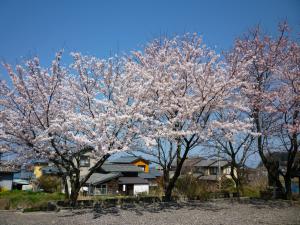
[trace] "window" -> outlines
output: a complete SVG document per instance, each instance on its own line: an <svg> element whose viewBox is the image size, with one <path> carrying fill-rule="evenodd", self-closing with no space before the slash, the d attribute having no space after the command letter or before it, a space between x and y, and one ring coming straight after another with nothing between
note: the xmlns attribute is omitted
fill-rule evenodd
<svg viewBox="0 0 300 225"><path fill-rule="evenodd" d="M212 175L217 175L218 171L218 168L216 167L213 167L209 168L209 174Z"/></svg>
<svg viewBox="0 0 300 225"><path fill-rule="evenodd" d="M143 171L145 171L145 166L143 165L138 165L138 167L143 168Z"/></svg>
<svg viewBox="0 0 300 225"><path fill-rule="evenodd" d="M90 165L90 160L88 156L81 156L80 161L80 167L89 167Z"/></svg>
<svg viewBox="0 0 300 225"><path fill-rule="evenodd" d="M107 184L104 184L97 186L94 191L94 194L97 195L106 195L107 193Z"/></svg>

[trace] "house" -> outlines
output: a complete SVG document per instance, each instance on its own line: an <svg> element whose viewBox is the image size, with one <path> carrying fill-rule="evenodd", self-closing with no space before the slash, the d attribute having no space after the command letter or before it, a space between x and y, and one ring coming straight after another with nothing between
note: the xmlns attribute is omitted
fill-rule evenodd
<svg viewBox="0 0 300 225"><path fill-rule="evenodd" d="M230 174L231 170L229 163L230 162L225 160L211 159L202 159L202 160L195 164L194 167L195 168L194 175L199 177L200 180L213 181L217 181L221 179L221 177L225 177L230 179L232 178Z"/></svg>
<svg viewBox="0 0 300 225"><path fill-rule="evenodd" d="M37 160L22 166L21 166L19 170L18 171L14 173L13 180L13 189L24 190L33 190L35 191L40 189L39 178L40 178L44 175L58 176L59 177L61 176L61 172L54 166L48 163L47 161L43 160Z"/></svg>
<svg viewBox="0 0 300 225"><path fill-rule="evenodd" d="M139 173L139 177L140 177L148 181L149 183L150 188L153 187L157 187L160 181L160 179L163 175L162 171L160 171L154 168L149 168L149 172L141 172Z"/></svg>
<svg viewBox="0 0 300 225"><path fill-rule="evenodd" d="M19 170L14 173L13 178L13 189L23 190L24 189L31 189L34 187L30 186L35 180L36 180L32 165L24 165L20 167Z"/></svg>
<svg viewBox="0 0 300 225"><path fill-rule="evenodd" d="M34 174L36 179L40 178L43 174L43 168L48 166L48 161L44 160L36 160L32 163L33 165L33 172Z"/></svg>
<svg viewBox="0 0 300 225"><path fill-rule="evenodd" d="M211 159L207 159L203 157L190 157L192 158L187 158L183 164L182 168L181 175L190 174L196 177L200 180L205 181L212 181L210 182L218 181L223 177L225 177L231 179L230 171L231 172L230 166L230 162L226 160ZM172 166L170 176L172 176L175 170L176 165L175 161Z"/></svg>
<svg viewBox="0 0 300 225"><path fill-rule="evenodd" d="M149 193L149 182L141 177L139 177L139 172L143 172L145 170L142 168L134 165L128 164L119 164L107 162L96 172L90 177L86 183L86 185L88 188L88 194L93 195L112 195L116 194L131 195L136 195L140 193Z"/></svg>
<svg viewBox="0 0 300 225"><path fill-rule="evenodd" d="M137 166L144 169L142 170L147 173L149 172L149 161L144 159L145 158L140 157L130 156L123 156L119 158L114 160L110 161L110 163L115 164L131 164Z"/></svg>
<svg viewBox="0 0 300 225"><path fill-rule="evenodd" d="M13 178L14 170L11 169L11 168L4 166L0 166L0 189L8 190L12 190L13 186Z"/></svg>

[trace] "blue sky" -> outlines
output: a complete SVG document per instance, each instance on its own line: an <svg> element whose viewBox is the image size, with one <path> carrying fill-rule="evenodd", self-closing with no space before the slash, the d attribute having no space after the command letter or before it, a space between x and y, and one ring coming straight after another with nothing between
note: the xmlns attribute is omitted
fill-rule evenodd
<svg viewBox="0 0 300 225"><path fill-rule="evenodd" d="M85 54L91 54L100 57L108 57L115 54L127 53L131 50L141 49L144 44L161 35L166 35L170 36L187 32L196 32L204 36L204 41L212 47L216 47L217 51L227 49L232 45L234 38L244 33L251 27L260 24L268 33L275 34L278 22L286 19L295 32L300 34L300 0L208 0L204 1L178 0L122 0L99 1L53 0L0 0L0 60L15 64L34 56L39 56L43 65L49 65L57 50L64 49L66 59L70 51L79 51ZM4 69L0 66L0 79L7 78Z"/></svg>
<svg viewBox="0 0 300 225"><path fill-rule="evenodd" d="M182 0L150 0L146 1L138 0L118 1L114 0L106 1L96 1L54 0L50 1L26 0L0 0L0 25L1 29L0 42L0 59L13 64L34 56L39 56L43 64L50 64L55 52L63 48L67 54L71 51L79 51L85 54L90 54L102 57L107 57L116 53L126 53L134 49L139 49L148 41L161 35L170 35L181 34L185 32L196 32L203 35L207 44L220 50L229 48L236 36L240 35L249 28L260 23L267 32L275 33L277 23L286 18L290 24L299 34L300 28L300 1L296 0L251 0L246 1L230 0L225 1L219 0L200 1Z"/></svg>

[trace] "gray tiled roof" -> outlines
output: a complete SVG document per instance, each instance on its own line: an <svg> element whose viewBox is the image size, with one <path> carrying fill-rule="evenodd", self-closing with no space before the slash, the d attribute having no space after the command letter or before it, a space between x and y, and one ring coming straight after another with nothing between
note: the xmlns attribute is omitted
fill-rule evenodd
<svg viewBox="0 0 300 225"><path fill-rule="evenodd" d="M196 164L194 165L197 167L218 167L218 160L216 159L204 159L202 160ZM220 167L222 167L226 166L229 162L224 160L220 160L219 163L220 163Z"/></svg>
<svg viewBox="0 0 300 225"><path fill-rule="evenodd" d="M14 174L14 179L22 179L27 180L34 179L35 177L34 173L31 171L22 170L20 171L19 171L15 173Z"/></svg>
<svg viewBox="0 0 300 225"><path fill-rule="evenodd" d="M194 166L198 163L203 160L208 160L203 157L197 156L199 157L194 157L186 158L183 164L183 167L190 167ZM177 163L177 162L176 158L174 161L173 159L172 166L175 167L176 167Z"/></svg>
<svg viewBox="0 0 300 225"><path fill-rule="evenodd" d="M111 163L126 164L132 163L133 162L137 160L137 159L141 159L146 161L148 161L142 158L143 157L128 156L123 156L114 160L108 161Z"/></svg>
<svg viewBox="0 0 300 225"><path fill-rule="evenodd" d="M139 173L139 177L143 178L144 179L155 179L156 177L156 176L150 173Z"/></svg>
<svg viewBox="0 0 300 225"><path fill-rule="evenodd" d="M119 184L148 184L148 181L140 177L120 177L119 180Z"/></svg>
<svg viewBox="0 0 300 225"><path fill-rule="evenodd" d="M90 184L95 185L103 183L115 178L119 177L122 174L118 173L113 173L103 174L99 173L95 173L91 175L91 176L86 183L86 184Z"/></svg>
<svg viewBox="0 0 300 225"><path fill-rule="evenodd" d="M142 172L143 170L144 169L137 166L129 164L105 164L103 165L102 165L101 169L107 172Z"/></svg>
<svg viewBox="0 0 300 225"><path fill-rule="evenodd" d="M164 175L163 174L162 171L160 171L156 169L150 168L149 170L149 174L150 174L156 177L160 177Z"/></svg>

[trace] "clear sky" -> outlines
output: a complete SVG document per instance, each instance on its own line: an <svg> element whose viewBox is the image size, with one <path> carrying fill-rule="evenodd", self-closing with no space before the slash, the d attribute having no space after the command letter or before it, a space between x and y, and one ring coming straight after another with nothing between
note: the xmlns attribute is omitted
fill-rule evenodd
<svg viewBox="0 0 300 225"><path fill-rule="evenodd" d="M87 0L83 1L67 0L0 0L0 59L13 64L29 57L37 56L41 58L42 63L50 64L55 52L63 48L67 54L71 51L79 51L85 54L90 54L102 57L107 57L116 53L126 53L134 49L139 49L148 41L161 35L168 35L181 34L185 32L196 32L203 35L207 44L220 50L230 47L235 37L241 34L251 27L259 23L263 26L265 30L271 33L275 33L277 23L282 20L287 19L290 25L300 33L300 0L210 0L202 1L180 0L150 0L146 1L138 0L118 0L97 1Z"/></svg>
<svg viewBox="0 0 300 225"><path fill-rule="evenodd" d="M244 33L250 27L260 24L268 33L275 34L278 22L286 19L296 32L300 34L300 0L193 0L126 0L101 0L96 1L88 0L83 1L71 0L0 0L0 59L13 64L22 62L22 59L27 59L34 56L39 56L43 65L49 65L56 51L65 49L65 59L70 51L79 51L85 54L91 54L100 57L107 57L116 53L120 54L127 53L131 50L141 49L146 42L161 35L169 35L182 34L186 32L196 32L204 36L204 41L212 47L216 47L218 51L229 48L232 44L235 37ZM4 69L0 65L0 79L6 77Z"/></svg>

